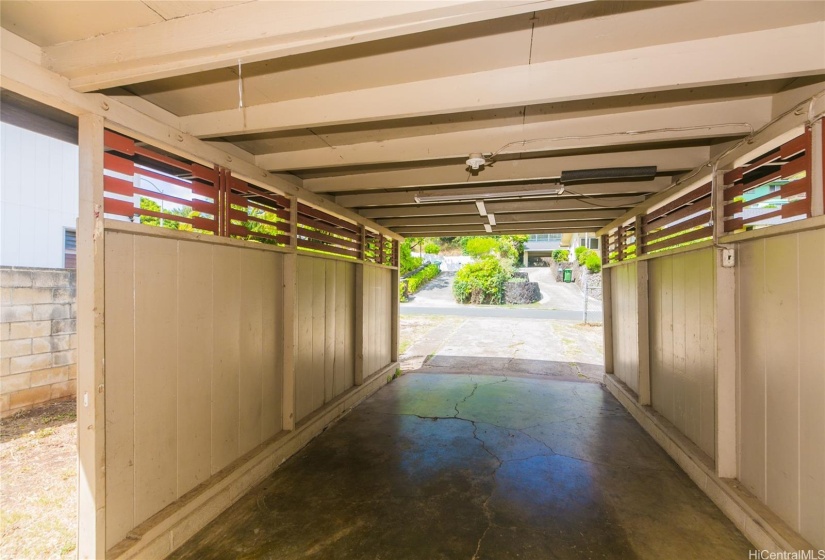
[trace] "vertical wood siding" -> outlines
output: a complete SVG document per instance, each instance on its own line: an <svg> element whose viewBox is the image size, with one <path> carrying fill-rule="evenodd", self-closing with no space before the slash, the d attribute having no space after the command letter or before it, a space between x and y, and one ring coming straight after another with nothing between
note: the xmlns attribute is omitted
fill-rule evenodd
<svg viewBox="0 0 825 560"><path fill-rule="evenodd" d="M354 374L355 268L357 264L302 255L297 258L296 323L295 375L296 379L296 419L300 421L354 385Z"/></svg>
<svg viewBox="0 0 825 560"><path fill-rule="evenodd" d="M365 378L391 363L391 311L396 295L391 293L391 280L393 271L389 269L371 266L364 266L364 321L365 325L364 348L364 374Z"/></svg>
<svg viewBox="0 0 825 560"><path fill-rule="evenodd" d="M614 367L614 374L634 391L638 393L639 387L638 325L637 302L637 264L633 262L608 269L611 275L612 299Z"/></svg>
<svg viewBox="0 0 825 560"><path fill-rule="evenodd" d="M711 457L715 456L715 378L714 258L713 249L708 249L649 259L649 324L651 387L653 408Z"/></svg>
<svg viewBox="0 0 825 560"><path fill-rule="evenodd" d="M125 538L127 532L247 452L281 430L282 383L280 318L282 307L282 254L266 251L113 232L106 233L106 398L107 547Z"/></svg>
<svg viewBox="0 0 825 560"><path fill-rule="evenodd" d="M739 369L739 429L740 437L739 470L742 483L793 528L818 548L825 548L825 280L825 229L744 242L739 246L737 273L737 309Z"/></svg>

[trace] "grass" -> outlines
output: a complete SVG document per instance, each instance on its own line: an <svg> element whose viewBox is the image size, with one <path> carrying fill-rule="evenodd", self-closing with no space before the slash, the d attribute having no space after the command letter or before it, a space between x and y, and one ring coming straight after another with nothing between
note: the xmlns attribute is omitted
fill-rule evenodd
<svg viewBox="0 0 825 560"><path fill-rule="evenodd" d="M77 470L75 404L73 400L49 404L0 421L0 471L2 475L2 492L0 498L0 558L30 559L76 558L77 495Z"/></svg>

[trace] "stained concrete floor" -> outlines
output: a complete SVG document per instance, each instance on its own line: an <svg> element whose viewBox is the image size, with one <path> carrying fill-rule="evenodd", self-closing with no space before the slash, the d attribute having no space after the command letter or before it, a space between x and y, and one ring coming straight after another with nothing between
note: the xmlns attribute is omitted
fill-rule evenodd
<svg viewBox="0 0 825 560"><path fill-rule="evenodd" d="M749 543L601 385L595 383L495 376L420 373L404 375L373 395L296 454L267 479L189 541L172 557L192 559L257 558L288 559L560 559L611 558L624 559L747 558Z"/></svg>

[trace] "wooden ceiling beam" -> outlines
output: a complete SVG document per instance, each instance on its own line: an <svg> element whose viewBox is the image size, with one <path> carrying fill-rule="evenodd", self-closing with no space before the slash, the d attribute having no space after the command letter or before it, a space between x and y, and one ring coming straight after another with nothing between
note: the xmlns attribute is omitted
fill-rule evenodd
<svg viewBox="0 0 825 560"><path fill-rule="evenodd" d="M44 59L50 69L70 79L70 85L77 91L85 92L227 67L283 57L423 32L580 3L588 0L431 0L427 2L377 2L371 1L329 2L252 2L177 18L141 27L131 28L83 40L57 44L46 48Z"/></svg>
<svg viewBox="0 0 825 560"><path fill-rule="evenodd" d="M181 118L185 131L199 137L226 136L327 126L538 104L630 94L812 75L825 73L825 21L806 24L625 50L365 89L255 105L240 111L235 109L190 115Z"/></svg>

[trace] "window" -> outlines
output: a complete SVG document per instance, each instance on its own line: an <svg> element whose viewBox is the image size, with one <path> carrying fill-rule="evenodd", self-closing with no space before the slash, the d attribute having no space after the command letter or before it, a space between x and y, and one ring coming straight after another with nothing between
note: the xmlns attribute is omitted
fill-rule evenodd
<svg viewBox="0 0 825 560"><path fill-rule="evenodd" d="M76 230L65 229L64 232L64 268L71 269L76 269Z"/></svg>
<svg viewBox="0 0 825 560"><path fill-rule="evenodd" d="M598 250L599 248L599 239L598 237L594 237L589 239L589 248L594 250Z"/></svg>

